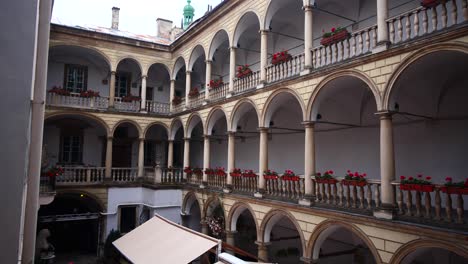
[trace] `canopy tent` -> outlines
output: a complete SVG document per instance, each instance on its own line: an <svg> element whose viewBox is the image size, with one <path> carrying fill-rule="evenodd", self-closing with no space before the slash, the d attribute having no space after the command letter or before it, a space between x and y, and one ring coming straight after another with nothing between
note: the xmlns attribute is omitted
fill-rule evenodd
<svg viewBox="0 0 468 264"><path fill-rule="evenodd" d="M220 252L221 241L195 231L189 229L172 222L158 215L154 217L140 226L119 239L113 242L117 249L130 261L136 264L157 263L185 264L192 261L213 247L218 246L217 252Z"/></svg>

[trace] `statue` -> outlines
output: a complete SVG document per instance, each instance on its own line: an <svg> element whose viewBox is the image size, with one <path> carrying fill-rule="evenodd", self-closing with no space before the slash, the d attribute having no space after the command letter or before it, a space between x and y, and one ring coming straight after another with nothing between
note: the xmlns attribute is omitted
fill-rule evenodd
<svg viewBox="0 0 468 264"><path fill-rule="evenodd" d="M53 245L48 242L48 236L49 238L51 234L49 230L50 229L44 229L40 230L37 236L36 243L36 255L40 260L40 264L47 260L46 264L49 260L52 261L55 257L55 249Z"/></svg>

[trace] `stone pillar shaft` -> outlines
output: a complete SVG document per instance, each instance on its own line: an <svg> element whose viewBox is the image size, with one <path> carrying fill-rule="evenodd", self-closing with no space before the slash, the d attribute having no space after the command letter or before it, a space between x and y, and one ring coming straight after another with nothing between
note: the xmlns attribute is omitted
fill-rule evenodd
<svg viewBox="0 0 468 264"><path fill-rule="evenodd" d="M174 142L173 140L169 140L168 143L168 151L167 166L169 167L173 167L173 157L174 153L173 155L174 149Z"/></svg>
<svg viewBox="0 0 468 264"><path fill-rule="evenodd" d="M316 171L315 148L314 128L314 123L305 123L305 181L305 195L311 197L315 196L315 188L314 183L311 178L311 176L315 175Z"/></svg>
<svg viewBox="0 0 468 264"><path fill-rule="evenodd" d="M185 100L186 105L188 105L189 101L189 94L191 87L191 71L186 71L186 91L185 98L186 96Z"/></svg>
<svg viewBox="0 0 468 264"><path fill-rule="evenodd" d="M109 178L109 180L112 176L112 161L113 143L113 139L112 137L108 137L107 140L106 150L106 154L105 167L106 165L105 172L105 178Z"/></svg>
<svg viewBox="0 0 468 264"><path fill-rule="evenodd" d="M145 140L144 138L140 138L139 140L138 157L138 176L139 178L144 176L144 146Z"/></svg>
<svg viewBox="0 0 468 264"><path fill-rule="evenodd" d="M269 31L267 30L261 30L261 48L260 75L260 82L262 83L266 82L266 69L268 65L268 35Z"/></svg>
<svg viewBox="0 0 468 264"><path fill-rule="evenodd" d="M263 176L264 171L268 170L268 128L260 128L260 141L259 162L259 174L258 189L260 190L264 190L266 185L266 182Z"/></svg>
<svg viewBox="0 0 468 264"><path fill-rule="evenodd" d="M175 94L175 80L171 80L170 83L170 112L172 112L174 107L173 102L173 101Z"/></svg>
<svg viewBox="0 0 468 264"><path fill-rule="evenodd" d="M109 104L108 104L110 108L113 108L115 104L115 90L116 72L114 71L112 71L109 85Z"/></svg>
<svg viewBox="0 0 468 264"><path fill-rule="evenodd" d="M390 113L385 113L380 116L380 148L381 178L381 201L383 207L394 207L395 203L395 192L393 187L391 183L395 180L395 160L394 155L393 132L392 118Z"/></svg>
<svg viewBox="0 0 468 264"><path fill-rule="evenodd" d="M305 51L304 49L305 55L304 59L305 61L305 68L309 68L309 69L313 67L312 53L311 51L313 47L313 15L312 6L306 5L308 6L304 6L305 18L305 24L304 39Z"/></svg>
<svg viewBox="0 0 468 264"><path fill-rule="evenodd" d="M147 83L147 76L142 76L141 85L141 111L146 111L146 103Z"/></svg>
<svg viewBox="0 0 468 264"><path fill-rule="evenodd" d="M235 168L235 133L233 132L229 132L228 135L228 163L227 174L228 172L227 179L227 183L228 185L232 185L232 177L230 174Z"/></svg>
<svg viewBox="0 0 468 264"><path fill-rule="evenodd" d="M377 0L377 20L378 30L377 28L378 34L377 39L378 43L385 43L389 41L387 20L388 18L389 11L388 10L388 0Z"/></svg>
<svg viewBox="0 0 468 264"><path fill-rule="evenodd" d="M189 167L190 167L190 138L185 138L184 141L184 165L183 163L184 168Z"/></svg>
<svg viewBox="0 0 468 264"><path fill-rule="evenodd" d="M206 135L205 134L204 141L204 152L203 167L205 171L208 168L210 168L210 136ZM207 182L208 180L208 176L204 171L203 176L203 182Z"/></svg>
<svg viewBox="0 0 468 264"><path fill-rule="evenodd" d="M234 80L236 77L236 47L231 47L230 50L230 71L229 88L229 92L231 95L234 91Z"/></svg>
<svg viewBox="0 0 468 264"><path fill-rule="evenodd" d="M212 62L211 60L207 60L206 63L206 74L205 78L206 78L205 96L205 100L207 101L209 100L210 86L209 86L211 78L212 72Z"/></svg>

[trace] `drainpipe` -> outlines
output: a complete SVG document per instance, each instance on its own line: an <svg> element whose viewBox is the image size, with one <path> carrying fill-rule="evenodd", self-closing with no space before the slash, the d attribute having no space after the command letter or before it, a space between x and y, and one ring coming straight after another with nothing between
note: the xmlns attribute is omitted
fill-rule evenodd
<svg viewBox="0 0 468 264"><path fill-rule="evenodd" d="M29 162L28 169L26 206L25 210L23 246L22 256L18 263L33 263L35 252L35 246L37 223L37 216L39 208L39 192L41 163L43 132L45 110L45 102L49 44L50 22L52 7L52 0L40 0L39 5L37 39L37 43L35 73L31 112L31 128L30 139Z"/></svg>

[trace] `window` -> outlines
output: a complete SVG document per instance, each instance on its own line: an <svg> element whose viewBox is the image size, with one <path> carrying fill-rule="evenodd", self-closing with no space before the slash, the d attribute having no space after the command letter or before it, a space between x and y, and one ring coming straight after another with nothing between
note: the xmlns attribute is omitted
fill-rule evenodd
<svg viewBox="0 0 468 264"><path fill-rule="evenodd" d="M124 97L128 95L130 90L131 74L129 73L118 72L116 75L115 80L115 96L118 97Z"/></svg>
<svg viewBox="0 0 468 264"><path fill-rule="evenodd" d="M81 135L62 135L61 140L60 163L65 164L78 164L82 163L82 143L83 139Z"/></svg>
<svg viewBox="0 0 468 264"><path fill-rule="evenodd" d="M123 233L127 233L133 230L136 226L136 207L132 206L131 207L127 206L125 207L120 207L120 232Z"/></svg>
<svg viewBox="0 0 468 264"><path fill-rule="evenodd" d="M82 91L86 91L87 87L87 68L86 66L76 65L66 64L64 74L65 72L64 84L64 88L72 92L78 93Z"/></svg>

